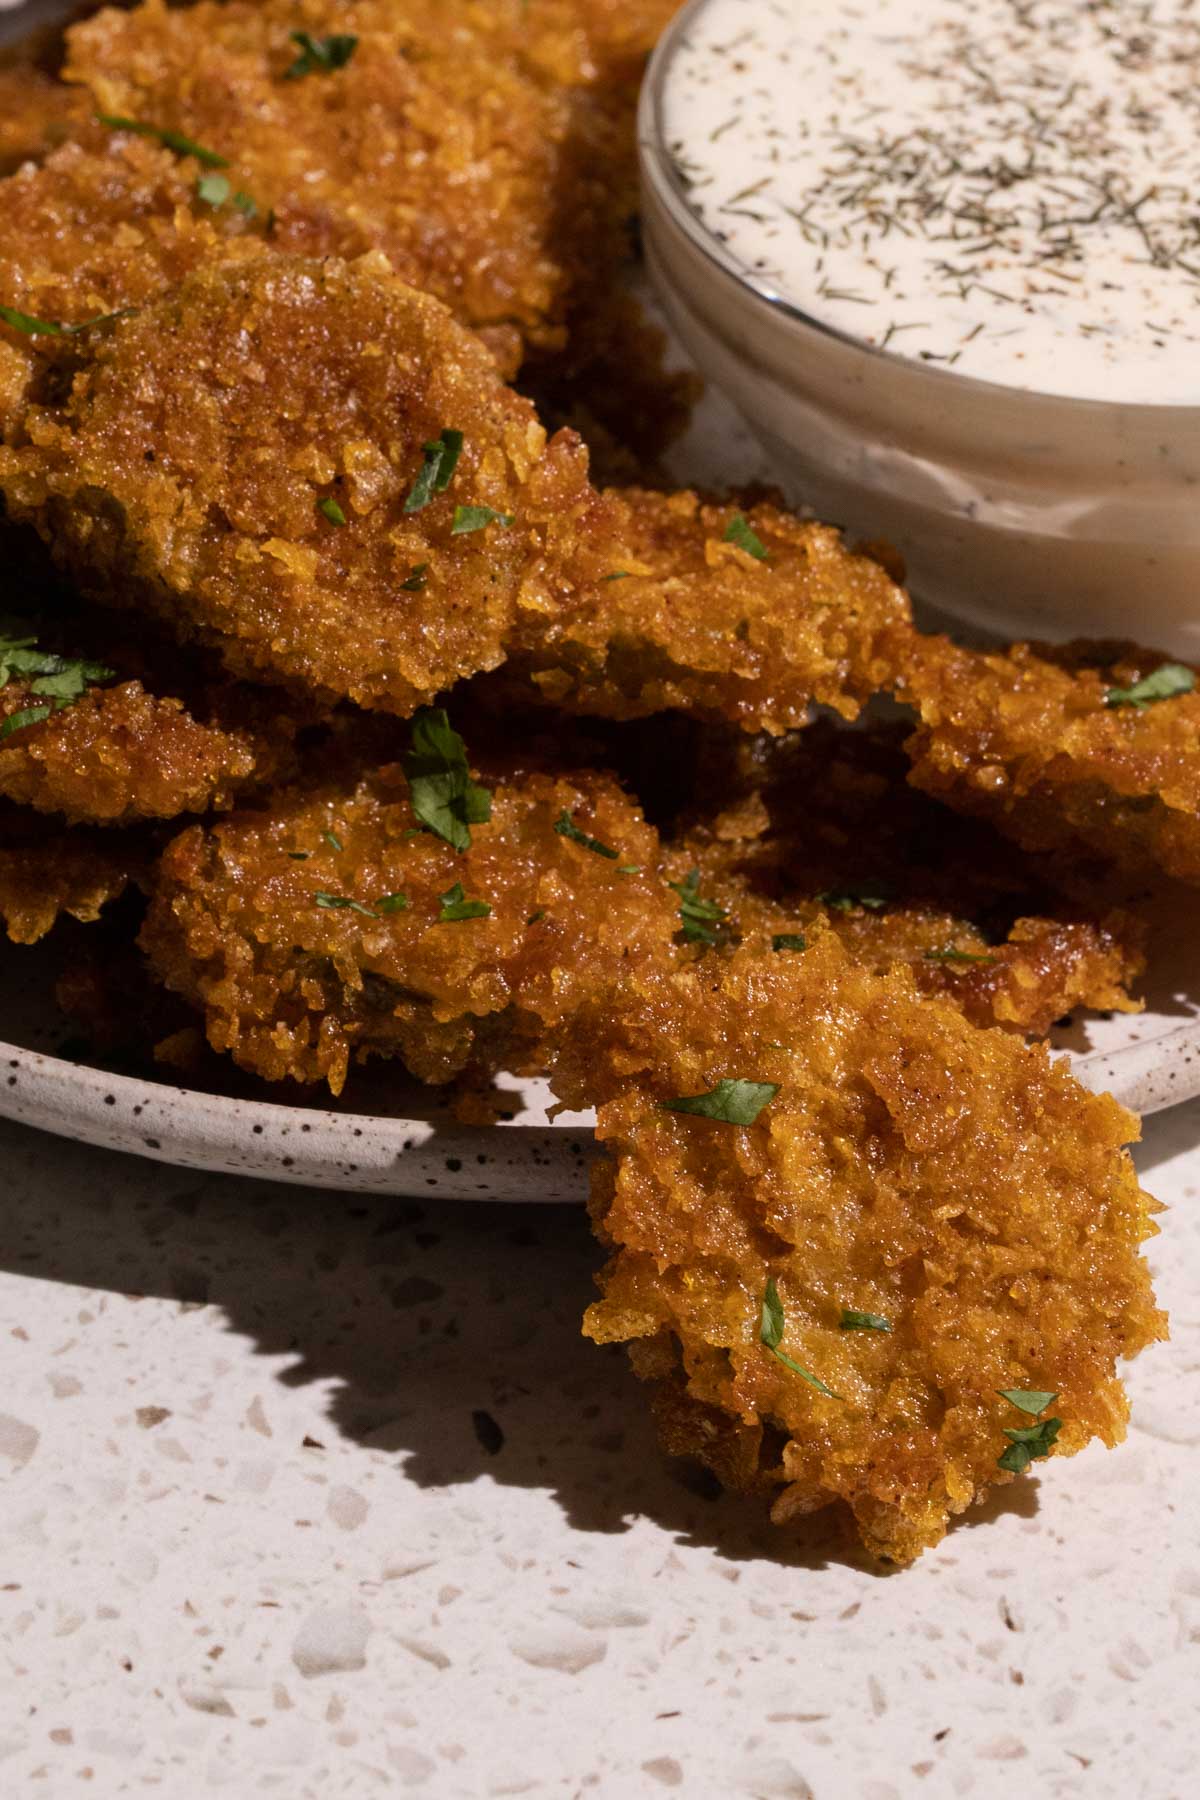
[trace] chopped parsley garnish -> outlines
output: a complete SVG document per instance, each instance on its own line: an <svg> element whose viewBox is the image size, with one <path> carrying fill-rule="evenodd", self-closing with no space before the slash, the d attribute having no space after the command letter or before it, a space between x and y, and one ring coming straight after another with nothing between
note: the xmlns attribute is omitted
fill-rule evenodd
<svg viewBox="0 0 1200 1800"><path fill-rule="evenodd" d="M374 904L378 914L392 914L407 910L409 903L408 897L401 891L379 897Z"/></svg>
<svg viewBox="0 0 1200 1800"><path fill-rule="evenodd" d="M772 950L776 952L803 952L807 947L807 940L803 933L777 933L772 936Z"/></svg>
<svg viewBox="0 0 1200 1800"><path fill-rule="evenodd" d="M545 918L546 914L544 909L538 909L527 918L526 923L527 927L531 926Z"/></svg>
<svg viewBox="0 0 1200 1800"><path fill-rule="evenodd" d="M344 849L343 843L334 831L330 830L326 830L321 833L322 838L336 852L341 853Z"/></svg>
<svg viewBox="0 0 1200 1800"><path fill-rule="evenodd" d="M1129 706L1140 710L1156 702L1192 692L1195 687L1195 672L1185 665L1168 663L1129 687L1109 689L1105 696L1105 705L1110 708Z"/></svg>
<svg viewBox="0 0 1200 1800"><path fill-rule="evenodd" d="M866 882L859 885L824 891L815 896L818 903L830 910L848 913L858 907L870 910L881 910L889 904L891 897L891 890L884 882Z"/></svg>
<svg viewBox="0 0 1200 1800"><path fill-rule="evenodd" d="M754 1123L763 1108L775 1098L779 1091L779 1085L743 1079L727 1078L720 1080L713 1089L700 1095L681 1097L661 1103L662 1109L695 1115L740 1126L748 1126Z"/></svg>
<svg viewBox="0 0 1200 1800"><path fill-rule="evenodd" d="M738 512L730 521L724 534L724 541L732 544L757 560L766 560L768 554L765 547L760 539L750 526L745 516Z"/></svg>
<svg viewBox="0 0 1200 1800"><path fill-rule="evenodd" d="M991 965L995 963L996 957L986 954L969 953L950 947L939 949L928 949L923 953L926 960L951 964L982 964Z"/></svg>
<svg viewBox="0 0 1200 1800"><path fill-rule="evenodd" d="M316 503L317 509L331 525L340 527L346 525L347 521L343 510L335 498L327 496L319 499Z"/></svg>
<svg viewBox="0 0 1200 1800"><path fill-rule="evenodd" d="M997 1460L999 1467L1015 1474L1025 1473L1032 1460L1047 1457L1064 1422L1055 1416L1027 1427L1003 1429L1010 1442L1008 1447ZM1035 1418L1053 1403L1058 1396L1052 1392L1016 1390L998 1390L999 1394L1020 1411Z"/></svg>
<svg viewBox="0 0 1200 1800"><path fill-rule="evenodd" d="M228 159L196 143L181 133L169 128L160 128L126 116L97 113L96 117L99 122L113 129L130 131L142 136L154 139L178 154L193 157L204 166L213 169L223 169L229 166Z"/></svg>
<svg viewBox="0 0 1200 1800"><path fill-rule="evenodd" d="M491 793L471 779L463 738L450 726L445 709L428 707L418 711L412 721L411 747L402 764L409 783L413 811L420 822L462 854L471 844L470 826L487 822L491 815Z"/></svg>
<svg viewBox="0 0 1200 1800"><path fill-rule="evenodd" d="M222 173L209 173L199 177L196 187L197 196L199 200L217 209L229 201L248 218L253 218L258 210L253 197L242 191L233 192L229 178Z"/></svg>
<svg viewBox="0 0 1200 1800"><path fill-rule="evenodd" d="M610 860L617 860L619 852L597 839L586 834L574 824L568 810L564 809L554 824L554 831L558 834L594 853Z"/></svg>
<svg viewBox="0 0 1200 1800"><path fill-rule="evenodd" d="M14 680L28 683L30 694L51 703L44 706L33 706L9 715L0 726L0 740L5 739L27 726L39 723L70 706L92 685L111 679L116 671L102 664L67 658L37 649L36 635L25 635L20 626L0 625L0 690Z"/></svg>
<svg viewBox="0 0 1200 1800"><path fill-rule="evenodd" d="M621 865L618 869L618 874L631 874L644 872L642 865Z"/></svg>
<svg viewBox="0 0 1200 1800"><path fill-rule="evenodd" d="M506 528L512 526L515 521L515 515L498 512L487 506L458 506L455 510L452 526L452 535L460 535L481 530L494 523Z"/></svg>
<svg viewBox="0 0 1200 1800"><path fill-rule="evenodd" d="M363 916L373 919L377 917L376 913L353 898L320 891L314 893L314 901L319 908L330 910L352 910Z"/></svg>
<svg viewBox="0 0 1200 1800"><path fill-rule="evenodd" d="M79 334L95 326L125 317L136 309L124 308L111 313L95 315L79 323L71 325L45 320L6 306L0 306L0 318L4 323L28 336L46 336L67 337Z"/></svg>
<svg viewBox="0 0 1200 1800"><path fill-rule="evenodd" d="M411 514L420 511L438 494L444 492L452 479L465 440L461 431L447 428L442 431L437 439L423 445L424 459L421 469L404 503L404 513Z"/></svg>
<svg viewBox="0 0 1200 1800"><path fill-rule="evenodd" d="M702 897L699 892L700 875L698 870L693 870L680 882L669 882L668 886L680 896L681 931L686 941L703 943L712 947L719 942L718 928L728 917L727 911L714 901Z"/></svg>
<svg viewBox="0 0 1200 1800"><path fill-rule="evenodd" d="M839 1330L850 1331L864 1330L890 1333L892 1328L890 1322L884 1317L867 1312L843 1309L839 1323Z"/></svg>
<svg viewBox="0 0 1200 1800"><path fill-rule="evenodd" d="M411 592L422 592L426 586L429 564L425 562L412 566L407 577L400 585L402 591Z"/></svg>
<svg viewBox="0 0 1200 1800"><path fill-rule="evenodd" d="M484 901L466 899L462 884L458 881L440 897L439 922L454 922L470 920L489 916L492 910L490 904Z"/></svg>
<svg viewBox="0 0 1200 1800"><path fill-rule="evenodd" d="M300 53L285 72L284 79L297 80L314 73L328 74L344 68L352 58L359 41L357 35L333 34L318 39L305 31L294 31L289 34L291 41L299 46Z"/></svg>
<svg viewBox="0 0 1200 1800"><path fill-rule="evenodd" d="M615 581L623 579L630 578L630 571L619 570L607 574L600 579L606 582Z"/></svg>
<svg viewBox="0 0 1200 1800"><path fill-rule="evenodd" d="M760 1341L783 1365L800 1376L822 1395L835 1399L842 1398L810 1371L783 1352L779 1347L783 1337L785 1325L784 1309L774 1279L770 1278L766 1284L761 1307Z"/></svg>

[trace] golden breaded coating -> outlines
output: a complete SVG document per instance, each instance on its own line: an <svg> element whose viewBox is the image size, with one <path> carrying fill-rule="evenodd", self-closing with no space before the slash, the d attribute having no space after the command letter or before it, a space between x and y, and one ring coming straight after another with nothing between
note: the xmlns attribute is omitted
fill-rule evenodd
<svg viewBox="0 0 1200 1800"><path fill-rule="evenodd" d="M39 65L34 57L11 53L0 57L0 176L7 176L27 162L40 160L88 117L90 109L84 96Z"/></svg>
<svg viewBox="0 0 1200 1800"><path fill-rule="evenodd" d="M582 584L571 605L526 635L514 667L532 679L542 696L569 711L627 720L674 708L722 717L750 730L782 731L804 723L813 698L851 717L888 677L883 645L903 638L909 618L908 598L876 562L848 551L836 529L797 520L770 503L709 505L690 492L664 495L644 490L622 490L606 496L620 511L621 547L600 580Z"/></svg>
<svg viewBox="0 0 1200 1800"><path fill-rule="evenodd" d="M950 1005L918 995L906 970L882 978L854 965L832 932L822 932L802 957L746 954L669 970L647 958L626 972L619 999L577 1016L554 1082L568 1104L599 1100L599 1134L613 1160L598 1167L592 1200L597 1231L613 1253L584 1329L599 1342L631 1341L635 1368L659 1387L667 1447L701 1457L730 1485L772 1495L777 1522L843 1500L873 1555L910 1562L991 1484L1012 1478L997 1462L1011 1445L1004 1431L1034 1427L997 1389L1051 1394L1059 1454L1122 1438L1128 1409L1115 1364L1166 1334L1138 1246L1154 1230L1125 1145L1137 1122L1110 1098L1088 1095L1042 1048L972 1026ZM664 1108L667 1101L711 1094L723 1081L763 1083L742 1124ZM822 1386L780 1360L762 1337L769 1282L778 1294L776 1347ZM871 1315L888 1329L843 1329L847 1312Z"/></svg>
<svg viewBox="0 0 1200 1800"><path fill-rule="evenodd" d="M1139 872L1156 867L1185 882L1200 883L1200 690L1142 704L1108 705L1108 694L1127 691L1166 663L1165 657L1129 645L1079 644L1058 649L1019 644L997 653L973 652L934 637L908 640L898 658L897 696L915 707L921 723L909 746L915 784L958 810L986 818L1019 843L1032 849L1081 850Z"/></svg>
<svg viewBox="0 0 1200 1800"><path fill-rule="evenodd" d="M31 945L46 935L61 915L67 914L83 922L95 921L106 902L118 898L132 880L142 877L149 857L145 845L132 835L66 827L54 830L15 807L0 806L0 918L12 942Z"/></svg>
<svg viewBox="0 0 1200 1800"><path fill-rule="evenodd" d="M156 300L193 270L205 264L266 251L246 217L234 206L215 208L200 201L195 188L200 166L131 134L98 133L87 142L64 143L39 166L28 165L4 182L4 206L0 210L0 303L52 325L78 325ZM0 322L0 436L13 431L35 376L78 355L81 345L78 338L26 333Z"/></svg>
<svg viewBox="0 0 1200 1800"><path fill-rule="evenodd" d="M406 714L461 676L499 663L520 607L553 611L566 584L563 567L605 567L607 552L588 543L607 510L588 485L586 452L570 433L548 441L529 404L504 386L488 353L438 302L403 285L378 257L351 265L277 259L202 271L184 282L173 299L146 308L79 343L82 371L61 403L29 409L19 442L0 452L0 476L12 515L32 521L87 593L157 614L181 635L212 642L235 672Z"/></svg>
<svg viewBox="0 0 1200 1800"><path fill-rule="evenodd" d="M1142 931L1132 916L1095 898L1088 907L1058 891L1052 870L1019 853L984 823L963 819L907 785L903 726L847 730L824 720L784 740L744 739L735 747L712 745L692 782L704 805L669 848L668 867L676 881L698 872L698 891L730 914L720 933L766 951L776 939L805 935L817 919L831 926L857 963L882 974L896 962L908 963L920 991L949 997L978 1025L999 1024L1039 1036L1076 1007L1136 1011L1127 989L1143 971Z"/></svg>
<svg viewBox="0 0 1200 1800"><path fill-rule="evenodd" d="M521 1062L581 997L619 968L628 945L658 939L666 953L678 922L673 897L655 874L656 837L614 782L594 773L575 776L509 772L493 794L490 820L472 826L465 853L418 825L402 769L390 768L277 796L269 808L185 832L165 852L141 942L161 980L204 1011L210 1044L269 1080L326 1081L339 1092L352 1060L372 1055L399 1056L422 1080L446 1081L478 1056ZM575 831L617 853L605 855L555 829L565 816ZM454 916L458 906L485 905L486 916Z"/></svg>

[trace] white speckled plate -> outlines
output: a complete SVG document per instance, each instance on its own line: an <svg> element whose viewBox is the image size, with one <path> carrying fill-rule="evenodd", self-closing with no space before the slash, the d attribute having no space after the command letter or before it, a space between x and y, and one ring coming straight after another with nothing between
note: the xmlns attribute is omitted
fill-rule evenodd
<svg viewBox="0 0 1200 1800"><path fill-rule="evenodd" d="M266 1099L246 1082L242 1093L188 1091L162 1081L86 1067L54 1053L67 1032L52 1002L53 978L41 953L0 948L0 953L0 1115L61 1135L183 1166L340 1189L518 1201L580 1200L585 1190L584 1167L591 1144L589 1115L546 1116L551 1097L544 1083L511 1082L513 1117L495 1128L462 1127L432 1092L381 1065L355 1075L338 1104L320 1103L295 1091ZM1088 1087L1110 1091L1139 1112L1153 1112L1200 1094L1200 938L1193 928L1195 895L1165 901L1154 926L1147 1011L1139 1015L1080 1019L1055 1037ZM710 393L697 410L690 430L672 455L669 476L681 485L711 486L773 479L761 449L728 403ZM74 9L58 0L0 0L0 42Z"/></svg>

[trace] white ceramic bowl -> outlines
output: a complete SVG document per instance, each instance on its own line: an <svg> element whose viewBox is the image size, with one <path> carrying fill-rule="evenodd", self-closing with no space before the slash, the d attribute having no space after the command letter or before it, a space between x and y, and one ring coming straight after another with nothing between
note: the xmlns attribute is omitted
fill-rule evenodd
<svg viewBox="0 0 1200 1800"><path fill-rule="evenodd" d="M662 37L643 89L639 123L644 237L649 265L673 325L704 374L739 407L794 499L860 538L890 541L904 555L915 596L987 630L1041 638L1130 637L1200 662L1200 407L1070 399L981 380L871 347L801 311L738 261L690 208L663 129L663 92L673 56L704 0L691 0Z"/></svg>

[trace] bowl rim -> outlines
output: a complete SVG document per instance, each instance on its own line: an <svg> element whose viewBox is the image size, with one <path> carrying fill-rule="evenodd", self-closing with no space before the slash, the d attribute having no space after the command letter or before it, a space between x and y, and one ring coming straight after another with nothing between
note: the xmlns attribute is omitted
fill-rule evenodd
<svg viewBox="0 0 1200 1800"><path fill-rule="evenodd" d="M806 311L738 259L699 219L687 202L685 186L667 146L662 115L664 90L672 58L695 18L715 0L686 0L659 38L646 69L639 97L637 120L638 159L643 186L651 191L674 225L721 275L731 279L746 297L796 328L800 338L810 332L896 371L903 379L927 381L934 392L975 397L979 403L1020 405L1035 411L1046 408L1067 409L1083 420L1104 414L1158 421L1176 419L1194 427L1200 417L1200 402L1132 401L1059 394L1051 390L1000 382L937 365L920 363L896 351L882 348Z"/></svg>

